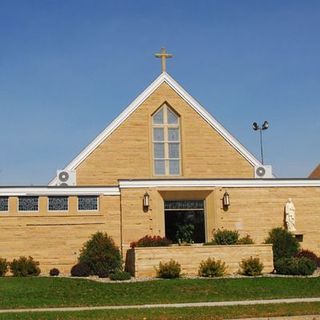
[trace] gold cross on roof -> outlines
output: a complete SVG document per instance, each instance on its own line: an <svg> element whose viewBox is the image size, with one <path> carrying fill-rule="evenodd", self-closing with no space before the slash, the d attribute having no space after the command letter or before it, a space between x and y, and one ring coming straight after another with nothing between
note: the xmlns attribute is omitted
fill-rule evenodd
<svg viewBox="0 0 320 320"><path fill-rule="evenodd" d="M162 72L166 72L166 59L174 57L173 56L172 54L167 53L165 48L161 48L161 53L156 53L155 56L157 58L161 58L162 70Z"/></svg>

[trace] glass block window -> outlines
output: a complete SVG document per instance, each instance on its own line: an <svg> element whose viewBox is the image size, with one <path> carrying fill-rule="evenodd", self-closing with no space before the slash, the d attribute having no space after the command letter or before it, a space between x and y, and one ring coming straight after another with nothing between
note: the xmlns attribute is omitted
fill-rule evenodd
<svg viewBox="0 0 320 320"><path fill-rule="evenodd" d="M81 211L94 211L98 210L98 196L78 196L78 210Z"/></svg>
<svg viewBox="0 0 320 320"><path fill-rule="evenodd" d="M20 196L19 199L19 203L18 207L19 211L38 211L39 207L38 203L39 197L37 196Z"/></svg>
<svg viewBox="0 0 320 320"><path fill-rule="evenodd" d="M179 116L165 104L165 105L158 110L152 117L153 127L153 147L154 169L154 175L181 175L180 135Z"/></svg>
<svg viewBox="0 0 320 320"><path fill-rule="evenodd" d="M8 197L2 196L0 198L0 212L7 212L8 210Z"/></svg>
<svg viewBox="0 0 320 320"><path fill-rule="evenodd" d="M49 211L68 211L68 197L66 196L49 196L48 199L48 207Z"/></svg>
<svg viewBox="0 0 320 320"><path fill-rule="evenodd" d="M165 210L204 210L204 201L202 200L175 200L171 201L165 201L164 206L165 206Z"/></svg>

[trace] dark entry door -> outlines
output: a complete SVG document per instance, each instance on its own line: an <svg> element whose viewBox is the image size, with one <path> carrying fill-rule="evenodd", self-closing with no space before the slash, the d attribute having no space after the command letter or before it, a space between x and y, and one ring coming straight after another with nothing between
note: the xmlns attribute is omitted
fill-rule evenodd
<svg viewBox="0 0 320 320"><path fill-rule="evenodd" d="M165 201L165 231L166 237L175 243L178 243L177 233L179 226L192 225L194 226L194 230L192 238L194 243L201 243L205 242L205 233L204 210L204 200L176 200L174 201Z"/></svg>

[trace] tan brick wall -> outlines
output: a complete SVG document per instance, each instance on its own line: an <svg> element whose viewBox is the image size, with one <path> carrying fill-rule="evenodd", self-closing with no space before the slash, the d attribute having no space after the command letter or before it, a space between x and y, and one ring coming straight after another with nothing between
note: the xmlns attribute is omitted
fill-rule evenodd
<svg viewBox="0 0 320 320"><path fill-rule="evenodd" d="M275 227L284 226L284 206L288 199L292 197L296 210L296 225L297 233L304 235L304 239L301 244L303 248L312 250L320 255L320 187L288 187L279 188L229 188L228 191L230 198L231 204L228 211L224 211L221 205L221 199L226 189L217 190L216 195L216 200L219 205L216 220L216 228L235 229L239 229L242 235L250 234L257 243L262 243L267 236L269 231Z"/></svg>
<svg viewBox="0 0 320 320"><path fill-rule="evenodd" d="M313 187L269 188L232 188L226 189L222 188L197 188L180 190L174 189L121 189L123 229L123 247L128 250L130 242L135 241L147 234L165 236L163 201L173 199L181 200L188 199L192 200L201 199L205 200L205 208L206 216L205 220L206 240L210 242L214 230L220 228L238 230L242 236L249 234L257 244L262 244L272 228L284 226L284 206L288 198L292 198L296 208L296 223L297 233L303 234L302 247L312 250L320 255L320 188ZM222 205L222 196L227 189L230 194L231 205L225 212ZM143 196L146 191L150 194L150 207L147 213L143 211L142 202Z"/></svg>
<svg viewBox="0 0 320 320"><path fill-rule="evenodd" d="M181 116L182 156L182 176L186 178L219 178L244 177L248 178L253 177L253 167L233 148L206 122L172 89L166 84L162 84L136 111L77 167L77 185L112 185L117 184L118 179L148 178L153 177L152 161L151 116L165 101Z"/></svg>
<svg viewBox="0 0 320 320"><path fill-rule="evenodd" d="M77 212L77 202L75 197L71 197L69 203L69 213L55 212L48 212L46 197L40 197L40 213L22 212L17 212L17 198L13 197L10 198L10 209L9 213L0 213L0 257L6 258L10 261L14 258L21 256L31 256L40 262L40 267L43 273L47 273L51 268L56 267L63 273L69 273L72 266L76 263L79 252L84 242L88 240L92 234L98 231L106 232L112 236L118 246L120 246L120 203L119 196L101 196L99 211L95 212Z"/></svg>
<svg viewBox="0 0 320 320"><path fill-rule="evenodd" d="M263 273L270 273L273 269L273 262L272 245L238 245L234 246L178 246L146 248L134 248L134 258L131 258L132 265L128 269L132 271L134 270L135 276L139 278L144 277L156 277L156 268L158 267L160 262L167 262L172 259L180 263L183 275L197 276L200 262L209 258L209 257L224 261L227 267L227 273L232 274L238 272L240 263L242 259L246 259L252 257L258 257L264 265Z"/></svg>

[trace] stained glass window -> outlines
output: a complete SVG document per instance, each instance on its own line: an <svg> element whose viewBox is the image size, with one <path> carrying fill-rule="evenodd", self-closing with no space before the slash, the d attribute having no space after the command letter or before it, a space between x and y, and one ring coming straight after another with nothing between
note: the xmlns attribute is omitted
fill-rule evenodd
<svg viewBox="0 0 320 320"><path fill-rule="evenodd" d="M98 210L98 196L78 196L78 210L81 211L94 211Z"/></svg>
<svg viewBox="0 0 320 320"><path fill-rule="evenodd" d="M180 143L180 137L179 116L165 104L164 106L153 115L153 146L154 168L154 175L172 175L176 176L181 174L181 166Z"/></svg>
<svg viewBox="0 0 320 320"><path fill-rule="evenodd" d="M37 196L20 196L19 199L19 206L18 204L19 211L38 211L39 208L38 203L39 197Z"/></svg>
<svg viewBox="0 0 320 320"><path fill-rule="evenodd" d="M49 196L48 201L48 207L49 211L68 211L68 197L66 196Z"/></svg>
<svg viewBox="0 0 320 320"><path fill-rule="evenodd" d="M2 196L1 198L0 196L0 212L4 212L8 211L8 197L6 197Z"/></svg>

